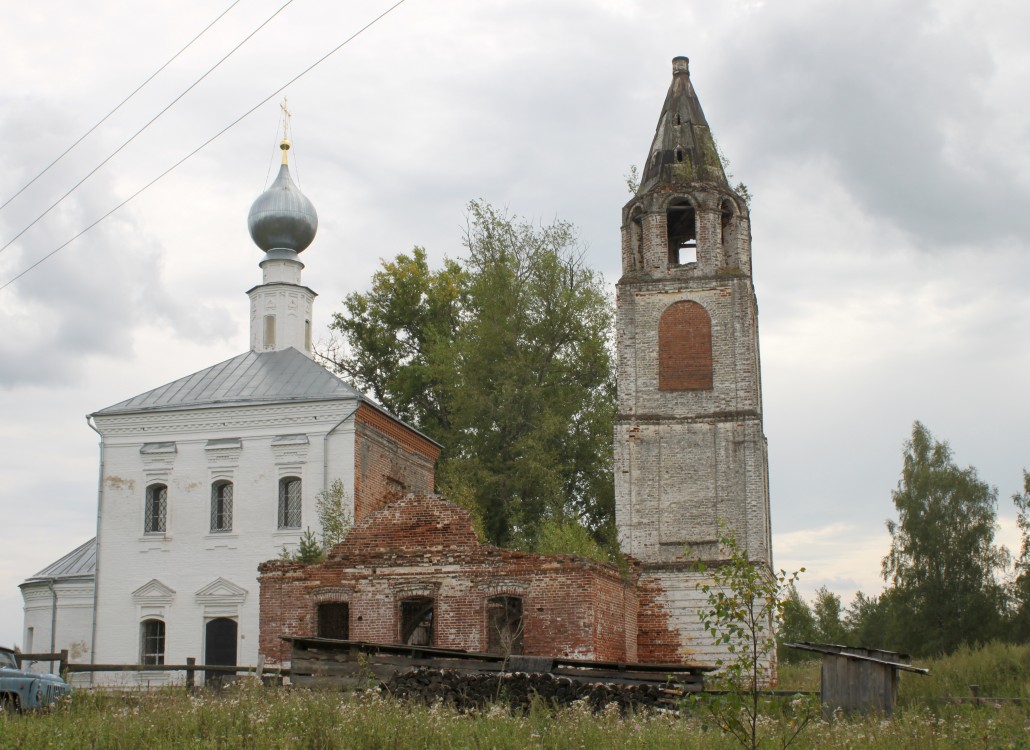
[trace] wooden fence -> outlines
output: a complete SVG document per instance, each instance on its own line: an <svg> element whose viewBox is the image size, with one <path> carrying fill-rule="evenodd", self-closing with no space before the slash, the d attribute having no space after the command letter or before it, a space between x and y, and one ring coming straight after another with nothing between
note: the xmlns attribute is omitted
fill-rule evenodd
<svg viewBox="0 0 1030 750"><path fill-rule="evenodd" d="M256 666L230 665L211 665L197 664L195 657L188 657L185 664L77 664L69 662L69 651L63 650L56 653L22 653L16 654L19 664L30 661L57 663L58 667L55 671L62 675L89 673L126 672L140 673L153 672L158 673L185 672L185 688L192 691L196 686L196 673L229 675L254 674L265 683L282 684L283 679L291 674L289 668L265 668L262 661Z"/></svg>

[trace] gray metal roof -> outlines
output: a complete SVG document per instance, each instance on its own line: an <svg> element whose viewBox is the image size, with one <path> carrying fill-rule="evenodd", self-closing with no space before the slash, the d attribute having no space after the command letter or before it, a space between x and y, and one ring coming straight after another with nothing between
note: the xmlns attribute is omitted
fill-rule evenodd
<svg viewBox="0 0 1030 750"><path fill-rule="evenodd" d="M26 582L32 582L36 580L53 578L60 579L84 576L91 576L95 574L96 564L96 538L93 538L66 555L29 578Z"/></svg>
<svg viewBox="0 0 1030 750"><path fill-rule="evenodd" d="M362 399L362 394L294 348L271 352L249 352L98 411L96 415L112 414L294 401Z"/></svg>

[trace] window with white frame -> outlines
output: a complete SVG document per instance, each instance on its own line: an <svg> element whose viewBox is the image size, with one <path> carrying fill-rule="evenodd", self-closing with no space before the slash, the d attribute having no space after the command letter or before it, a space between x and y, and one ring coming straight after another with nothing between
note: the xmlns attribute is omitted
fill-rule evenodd
<svg viewBox="0 0 1030 750"><path fill-rule="evenodd" d="M165 658L165 622L155 619L149 619L141 621L140 632L140 663L146 665L163 665Z"/></svg>
<svg viewBox="0 0 1030 750"><path fill-rule="evenodd" d="M159 483L150 485L146 487L145 504L144 533L162 533L166 531L167 509L167 486Z"/></svg>
<svg viewBox="0 0 1030 750"><path fill-rule="evenodd" d="M210 532L228 532L232 531L233 507L233 483L225 480L220 480L212 483L211 495Z"/></svg>
<svg viewBox="0 0 1030 750"><path fill-rule="evenodd" d="M299 529L301 525L301 479L296 477L283 477L279 483L278 524L279 529Z"/></svg>

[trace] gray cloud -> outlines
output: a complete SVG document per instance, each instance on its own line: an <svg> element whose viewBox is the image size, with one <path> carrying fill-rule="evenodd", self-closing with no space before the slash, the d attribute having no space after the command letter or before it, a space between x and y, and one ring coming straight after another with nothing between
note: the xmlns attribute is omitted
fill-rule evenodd
<svg viewBox="0 0 1030 750"><path fill-rule="evenodd" d="M859 4L840 2L804 2L766 5L733 39L723 75L735 82L730 106L735 129L745 132L747 165L753 174L756 167L770 183L794 162L827 157L826 181L843 183L870 213L907 231L925 250L1025 236L1030 228L1030 215L1005 208L1030 200L1030 192L1012 152L1025 153L1027 133L1017 141L1006 140L996 124L1008 102L996 89L1006 71L1000 70L987 36L970 32L976 21L967 14L948 14L936 3L920 2L900 12L896 3L883 0ZM813 194L823 188L813 183Z"/></svg>

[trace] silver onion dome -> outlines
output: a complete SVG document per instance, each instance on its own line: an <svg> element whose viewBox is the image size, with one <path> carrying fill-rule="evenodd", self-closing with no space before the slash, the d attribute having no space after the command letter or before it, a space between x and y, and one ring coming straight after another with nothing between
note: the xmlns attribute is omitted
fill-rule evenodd
<svg viewBox="0 0 1030 750"><path fill-rule="evenodd" d="M270 187L255 200L250 209L248 217L248 226L251 237L257 246L266 252L273 250L287 250L299 253L308 247L315 237L318 221L314 206L301 192L291 178L286 160L286 154L290 144L285 140L281 146L283 150L283 162L277 177Z"/></svg>

